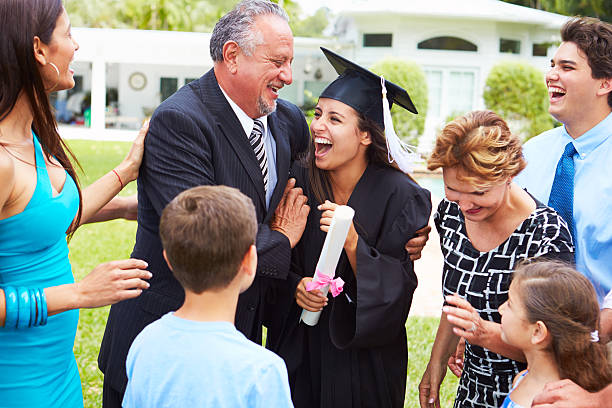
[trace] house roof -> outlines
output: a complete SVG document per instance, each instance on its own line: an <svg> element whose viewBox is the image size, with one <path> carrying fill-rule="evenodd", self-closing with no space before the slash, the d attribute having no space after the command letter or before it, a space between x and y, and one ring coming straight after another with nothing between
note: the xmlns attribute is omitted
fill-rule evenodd
<svg viewBox="0 0 612 408"><path fill-rule="evenodd" d="M553 13L512 4L497 0L432 0L428 1L416 0L387 0L379 1L357 0L350 6L343 9L338 14L346 16L356 16L368 14L394 14L443 18L462 18L466 19L541 25L547 28L556 29L561 27L568 17Z"/></svg>
<svg viewBox="0 0 612 408"><path fill-rule="evenodd" d="M86 28L73 28L73 36L81 46L74 57L76 61L93 61L99 59L112 63L134 63L149 64L211 66L212 62L209 52L210 33L145 30ZM334 46L334 41L329 39L296 37L294 40L295 56L315 54L320 55L319 46Z"/></svg>

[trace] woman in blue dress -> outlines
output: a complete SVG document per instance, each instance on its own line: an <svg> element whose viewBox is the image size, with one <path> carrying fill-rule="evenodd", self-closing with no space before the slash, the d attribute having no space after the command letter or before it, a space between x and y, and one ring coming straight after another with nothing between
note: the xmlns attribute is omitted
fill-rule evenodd
<svg viewBox="0 0 612 408"><path fill-rule="evenodd" d="M136 178L142 155L145 126L123 163L81 191L69 156L70 152L59 136L48 98L49 92L72 88L75 84L70 64L79 45L71 37L69 20L60 0L3 0L0 4L0 385L0 406L5 407L55 407L70 408L83 406L81 386L73 349L78 319L78 309L98 307L139 295L149 284L145 281L151 276L142 260L116 261L100 265L81 281L75 284L68 258L67 236L83 223L118 217L116 211L102 216L100 210L129 182Z"/></svg>

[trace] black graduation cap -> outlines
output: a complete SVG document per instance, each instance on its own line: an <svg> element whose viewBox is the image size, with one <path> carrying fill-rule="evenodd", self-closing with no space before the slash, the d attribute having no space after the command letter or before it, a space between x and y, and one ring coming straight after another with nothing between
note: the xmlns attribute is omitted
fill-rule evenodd
<svg viewBox="0 0 612 408"><path fill-rule="evenodd" d="M366 69L327 49L320 47L323 53L340 76L321 92L320 98L329 98L343 102L377 123L384 129L381 77ZM390 106L395 103L413 113L418 113L407 92L402 88L385 79L385 84L387 91L387 98Z"/></svg>

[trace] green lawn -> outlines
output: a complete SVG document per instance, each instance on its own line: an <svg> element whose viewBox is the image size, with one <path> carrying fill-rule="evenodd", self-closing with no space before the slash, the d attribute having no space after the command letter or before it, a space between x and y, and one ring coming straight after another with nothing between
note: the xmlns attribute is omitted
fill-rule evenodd
<svg viewBox="0 0 612 408"><path fill-rule="evenodd" d="M137 223L119 220L80 227L70 243L70 257L76 279L81 279L97 264L111 260L127 258L132 250ZM97 367L97 356L109 308L81 310L80 319L74 350L80 371L86 408L100 407L102 399L102 376ZM439 319L410 317L406 325L409 350L409 362L407 374L407 387L405 407L418 407L418 383L427 363ZM130 143L79 141L68 141L84 169L84 173L81 177L81 185L87 185L117 165L128 151ZM447 407L452 405L457 383L455 377L449 372L441 391L441 406ZM134 194L136 190L136 183L130 183L121 194L126 195Z"/></svg>

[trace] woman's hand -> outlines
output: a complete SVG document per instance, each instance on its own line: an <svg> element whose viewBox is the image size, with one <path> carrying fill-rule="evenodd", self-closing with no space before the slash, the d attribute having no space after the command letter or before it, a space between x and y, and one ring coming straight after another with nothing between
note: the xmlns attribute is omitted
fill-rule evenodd
<svg viewBox="0 0 612 408"><path fill-rule="evenodd" d="M127 259L100 264L96 267L85 277L79 282L74 284L74 289L76 297L76 304L74 308L94 308L116 303L123 300L137 297L141 294L143 290L149 288L149 283L145 281L152 277L151 273L145 269L148 266L146 262L136 259Z"/></svg>
<svg viewBox="0 0 612 408"><path fill-rule="evenodd" d="M461 338L457 346L455 353L450 356L447 363L448 367L453 374L457 377L461 377L464 366L465 339Z"/></svg>
<svg viewBox="0 0 612 408"><path fill-rule="evenodd" d="M446 300L451 306L444 306L443 311L446 315L448 322L454 326L452 330L455 335L462 337L471 344L477 345L511 359L524 362L526 361L524 354L521 350L504 342L501 338L501 325L495 322L482 319L474 307L466 300L455 294L451 296L446 296Z"/></svg>
<svg viewBox="0 0 612 408"><path fill-rule="evenodd" d="M339 205L328 200L327 199L324 203L318 206L318 209L322 212L320 222L320 229L325 232L328 232L336 209ZM356 250L358 239L358 235L354 226L353 221L351 223L344 246L345 250Z"/></svg>
<svg viewBox="0 0 612 408"><path fill-rule="evenodd" d="M296 289L295 298L298 305L304 309L313 312L317 312L322 311L323 307L327 305L328 301L327 297L322 294L320 290L316 289L317 290L307 291L305 285L313 279L309 277L304 277L299 283Z"/></svg>
<svg viewBox="0 0 612 408"><path fill-rule="evenodd" d="M459 339L453 332L452 325L447 318L448 316L443 313L441 317L436 336L432 349L429 363L419 386L419 399L421 408L440 408L439 392L440 386L446 374L446 364L450 356L454 353L458 345Z"/></svg>
<svg viewBox="0 0 612 408"><path fill-rule="evenodd" d="M455 294L445 298L446 302L453 306L443 306L443 312L447 314L448 321L454 326L452 330L454 334L463 338L473 344L482 346L490 333L488 333L488 327L486 323L480 316L475 308L466 300Z"/></svg>
<svg viewBox="0 0 612 408"><path fill-rule="evenodd" d="M124 186L138 177L139 169L141 164L144 151L144 142L149 126L149 122L147 119L143 124L128 153L124 160L114 169L120 176L122 185Z"/></svg>
<svg viewBox="0 0 612 408"><path fill-rule="evenodd" d="M345 251L354 274L357 275L357 260L356 256L357 250L357 246L359 237L354 226L353 222L351 222L347 236L343 247ZM328 200L327 200L322 204L317 207L322 213L320 221L320 229L325 232L328 232L336 209L339 205Z"/></svg>
<svg viewBox="0 0 612 408"><path fill-rule="evenodd" d="M442 362L436 362L431 359L419 385L419 399L421 408L440 408L439 392L441 384L446 374L446 365Z"/></svg>
<svg viewBox="0 0 612 408"><path fill-rule="evenodd" d="M448 322L453 325L453 333L478 346L486 348L493 352L517 361L526 361L525 356L521 350L503 341L501 337L501 324L482 319L478 313L468 301L455 294L451 296L447 296L446 300L451 306L445 306L441 309L446 315Z"/></svg>

